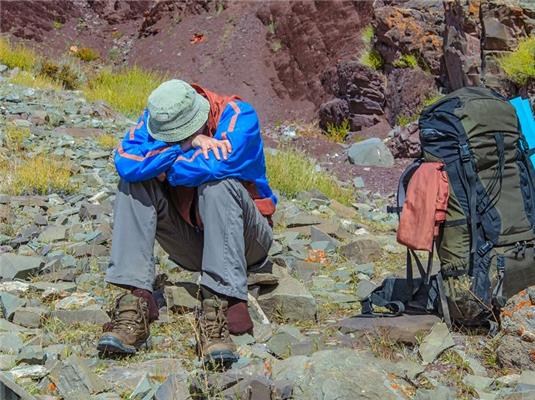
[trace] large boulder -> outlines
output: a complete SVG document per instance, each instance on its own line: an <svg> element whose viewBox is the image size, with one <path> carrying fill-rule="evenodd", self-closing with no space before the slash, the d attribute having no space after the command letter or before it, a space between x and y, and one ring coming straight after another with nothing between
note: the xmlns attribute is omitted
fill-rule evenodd
<svg viewBox="0 0 535 400"><path fill-rule="evenodd" d="M351 131L358 131L365 127L373 126L382 120L385 99L384 94L384 79L380 73L355 61L345 61L339 63L324 74L322 82L327 91L333 94L336 98L320 105L320 127L326 130L330 124L339 125L345 120L349 121Z"/></svg>
<svg viewBox="0 0 535 400"><path fill-rule="evenodd" d="M350 163L363 166L368 166L391 167L394 165L394 158L385 144L379 138L372 138L353 144L348 151L348 158Z"/></svg>
<svg viewBox="0 0 535 400"><path fill-rule="evenodd" d="M425 72L419 68L404 68L400 69L395 69L387 76L387 89L386 93L387 105L387 117L391 125L395 126L398 116L412 116L421 108L425 100L436 92L435 80L433 76Z"/></svg>

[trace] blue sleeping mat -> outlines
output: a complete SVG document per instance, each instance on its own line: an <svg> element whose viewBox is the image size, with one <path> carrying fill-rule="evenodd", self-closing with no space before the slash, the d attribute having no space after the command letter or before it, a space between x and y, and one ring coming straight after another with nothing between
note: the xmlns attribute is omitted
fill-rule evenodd
<svg viewBox="0 0 535 400"><path fill-rule="evenodd" d="M529 100L517 97L509 101L516 110L517 115L520 123L520 127L523 134L526 139L529 148L532 152L535 152L535 120L531 108ZM530 159L535 167L535 154L531 154Z"/></svg>

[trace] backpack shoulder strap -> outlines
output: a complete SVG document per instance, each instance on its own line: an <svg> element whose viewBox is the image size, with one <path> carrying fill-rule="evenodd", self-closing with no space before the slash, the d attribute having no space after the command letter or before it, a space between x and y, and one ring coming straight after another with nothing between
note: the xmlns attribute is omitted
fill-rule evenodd
<svg viewBox="0 0 535 400"><path fill-rule="evenodd" d="M423 159L417 159L407 167L401 175L399 179L398 188L397 194L396 207L387 206L387 212L392 213L397 213L399 218L401 213L406 196L407 188L410 180L416 171L424 161Z"/></svg>

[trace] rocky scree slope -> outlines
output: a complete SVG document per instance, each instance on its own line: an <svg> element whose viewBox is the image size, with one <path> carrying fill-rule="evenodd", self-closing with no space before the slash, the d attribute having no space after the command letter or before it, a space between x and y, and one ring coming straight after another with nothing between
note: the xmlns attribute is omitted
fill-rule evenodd
<svg viewBox="0 0 535 400"><path fill-rule="evenodd" d="M388 318L380 320L350 318L360 310L359 301L389 273L402 273L403 249L395 243L396 219L384 212L387 197L360 192L352 206L343 205L316 191L299 193L293 200L282 197L275 218L275 241L270 251L271 269L249 277L255 338L247 335L233 338L239 349L241 360L226 372L207 371L199 365L194 354L193 310L197 304L197 276L179 270L158 247L155 254L160 278L154 283L161 307L160 319L152 325L152 346L127 359L101 359L94 348L104 322L110 321L106 310L119 291L104 284L103 275L109 261L113 202L117 179L111 158L112 150L103 147L102 136L114 134L116 141L133 122L100 103L88 103L79 92L39 90L12 85L3 76L0 82L0 156L2 172L0 208L0 391L22 393L25 399L67 400L85 398L95 400L132 399L396 399L481 398L512 399L535 393L533 353L533 314L535 299L530 289L511 300L507 309L505 330L496 338L448 330L437 318ZM13 195L6 177L12 175L11 168L41 155L69 163L72 174L69 191ZM17 149L9 148L9 128L14 126L28 131Z"/></svg>

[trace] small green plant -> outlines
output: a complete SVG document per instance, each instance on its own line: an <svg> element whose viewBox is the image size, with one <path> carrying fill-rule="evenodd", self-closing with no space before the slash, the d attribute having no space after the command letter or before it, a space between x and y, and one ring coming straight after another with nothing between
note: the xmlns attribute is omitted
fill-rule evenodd
<svg viewBox="0 0 535 400"><path fill-rule="evenodd" d="M110 49L108 53L108 59L112 62L116 62L120 60L120 58L121 54L119 49L115 47L114 47Z"/></svg>
<svg viewBox="0 0 535 400"><path fill-rule="evenodd" d="M368 25L361 31L361 36L363 43L369 46L371 45L373 38L375 34L374 29L372 25Z"/></svg>
<svg viewBox="0 0 535 400"><path fill-rule="evenodd" d="M417 113L409 115L405 114L401 114L397 116L396 121L396 125L398 125L404 127L417 120L418 118L418 113Z"/></svg>
<svg viewBox="0 0 535 400"><path fill-rule="evenodd" d="M155 72L148 72L138 67L135 67L115 72L110 69L102 70L99 74L90 79L87 84L82 89L87 97L90 101L99 100L104 100L117 110L133 118L137 117L144 108L146 103L146 99L151 92L161 83L165 80L165 77Z"/></svg>
<svg viewBox="0 0 535 400"><path fill-rule="evenodd" d="M0 62L10 68L19 68L22 70L28 71L32 69L38 60L36 53L32 50L20 44L13 46L5 38L0 38Z"/></svg>
<svg viewBox="0 0 535 400"><path fill-rule="evenodd" d="M333 141L339 143L344 141L350 131L350 122L346 119L339 125L332 123L327 123L327 137Z"/></svg>
<svg viewBox="0 0 535 400"><path fill-rule="evenodd" d="M87 47L82 47L77 50L74 54L75 56L81 60L86 62L90 62L99 59L100 57L99 53L95 50L91 48Z"/></svg>
<svg viewBox="0 0 535 400"><path fill-rule="evenodd" d="M443 94L437 93L438 94L431 95L426 98L422 103L423 107L427 107L435 103L445 96L441 95Z"/></svg>
<svg viewBox="0 0 535 400"><path fill-rule="evenodd" d="M70 182L71 170L70 161L59 159L53 159L48 156L41 155L31 158L26 158L19 162L13 162L9 164L5 170L0 172L5 177L1 190L14 195L31 194L37 194L44 195L52 193L72 193L76 188Z"/></svg>
<svg viewBox="0 0 535 400"><path fill-rule="evenodd" d="M275 39L271 44L271 50L275 53L279 51L282 47L282 43L279 39Z"/></svg>
<svg viewBox="0 0 535 400"><path fill-rule="evenodd" d="M18 151L23 149L24 141L30 137L30 129L26 127L19 127L13 124L8 124L6 127L6 135L5 133L6 141L6 147L13 151Z"/></svg>
<svg viewBox="0 0 535 400"><path fill-rule="evenodd" d="M53 23L53 28L57 30L62 28L64 24L59 21L55 20Z"/></svg>
<svg viewBox="0 0 535 400"><path fill-rule="evenodd" d="M499 64L509 79L519 85L524 85L531 79L535 79L535 37L533 35L520 41L516 50L505 56L498 59Z"/></svg>
<svg viewBox="0 0 535 400"><path fill-rule="evenodd" d="M278 190L287 197L292 198L301 192L313 189L317 189L328 197L336 200L343 204L349 205L354 198L352 190L341 187L333 177L323 172L318 172L314 163L304 153L289 149L281 149L274 154L266 153L266 161L267 173L270 184L273 188Z"/></svg>
<svg viewBox="0 0 535 400"><path fill-rule="evenodd" d="M409 68L413 69L417 67L418 65L418 60L416 56L411 54L405 54L395 61L394 60L393 66L397 68Z"/></svg>
<svg viewBox="0 0 535 400"><path fill-rule="evenodd" d="M111 37L114 39L121 39L119 38L123 37L124 33L120 31L116 30L111 33Z"/></svg>
<svg viewBox="0 0 535 400"><path fill-rule="evenodd" d="M360 58L360 63L375 70L379 70L383 67L384 63L384 61L381 56L376 50L372 49L371 50L367 50L363 53L362 54Z"/></svg>
<svg viewBox="0 0 535 400"><path fill-rule="evenodd" d="M270 17L270 21L268 22L267 27L268 32L272 35L275 35L276 31L276 24L272 17Z"/></svg>
<svg viewBox="0 0 535 400"><path fill-rule="evenodd" d="M111 150L115 148L118 142L118 140L114 135L110 134L103 134L99 136L98 135L97 141L98 145L104 149L109 150Z"/></svg>

